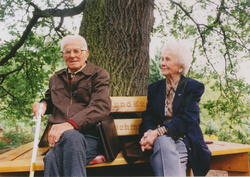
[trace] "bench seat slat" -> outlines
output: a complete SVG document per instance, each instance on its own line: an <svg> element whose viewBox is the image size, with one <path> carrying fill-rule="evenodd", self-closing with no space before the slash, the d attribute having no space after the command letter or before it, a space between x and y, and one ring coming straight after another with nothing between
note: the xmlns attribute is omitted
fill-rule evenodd
<svg viewBox="0 0 250 177"><path fill-rule="evenodd" d="M32 150L33 146L33 142L26 144L22 146L16 148L0 155L0 161L11 161L22 155L31 150Z"/></svg>
<svg viewBox="0 0 250 177"><path fill-rule="evenodd" d="M233 143L220 141L213 141L213 143L208 145L209 148L212 153L212 156L222 155L233 154L239 153L250 152L250 145L240 144Z"/></svg>

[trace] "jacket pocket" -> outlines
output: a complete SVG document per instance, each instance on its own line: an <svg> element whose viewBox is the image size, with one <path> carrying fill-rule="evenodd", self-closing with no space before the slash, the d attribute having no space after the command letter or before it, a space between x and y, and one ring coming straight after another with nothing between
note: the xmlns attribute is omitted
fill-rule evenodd
<svg viewBox="0 0 250 177"><path fill-rule="evenodd" d="M87 103L88 104L90 100L92 90L92 86L91 83L87 82L89 83L81 83L78 85L78 89L76 91L75 90L73 94L74 98L78 101L77 102Z"/></svg>
<svg viewBox="0 0 250 177"><path fill-rule="evenodd" d="M67 96L65 88L65 85L59 85L61 84L57 85L56 85L51 88L51 96L54 104L55 103L61 103L61 105L64 100L66 95Z"/></svg>

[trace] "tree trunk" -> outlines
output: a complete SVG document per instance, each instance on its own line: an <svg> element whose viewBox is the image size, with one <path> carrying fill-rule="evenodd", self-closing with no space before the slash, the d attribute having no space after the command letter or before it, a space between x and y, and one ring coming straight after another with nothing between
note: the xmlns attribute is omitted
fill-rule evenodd
<svg viewBox="0 0 250 177"><path fill-rule="evenodd" d="M153 28L154 16L153 17L154 0L87 0L79 33L81 35L86 39L90 53L88 60L98 66L105 68L110 74L111 96L130 96L147 95L147 89L149 78L149 51L150 35Z"/></svg>

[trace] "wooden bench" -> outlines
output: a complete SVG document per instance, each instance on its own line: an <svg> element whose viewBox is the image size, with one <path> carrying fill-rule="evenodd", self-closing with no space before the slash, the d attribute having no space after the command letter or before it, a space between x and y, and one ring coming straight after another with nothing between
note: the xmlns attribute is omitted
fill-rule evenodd
<svg viewBox="0 0 250 177"><path fill-rule="evenodd" d="M250 145L246 145L226 142L217 141L213 141L213 143L207 145L212 153L211 165L211 169L216 170L221 170L228 171L228 176L250 176L249 160L248 153L250 150ZM11 173L24 172L29 172L33 143L30 143L0 155L0 176L11 176ZM145 110L147 100L145 96L137 97L112 97L112 113L139 113ZM115 119L118 136L126 136L137 135L139 132L139 125L141 121L141 118L126 118L124 119ZM124 158L121 151L113 162L108 162L97 164L92 165L88 165L87 168L106 167L122 165L126 165L128 164ZM35 170L39 172L44 170L43 157L48 148L38 148L37 159L35 167ZM141 159L143 160L136 161L135 164L148 163L148 159ZM190 173L188 176L192 174Z"/></svg>

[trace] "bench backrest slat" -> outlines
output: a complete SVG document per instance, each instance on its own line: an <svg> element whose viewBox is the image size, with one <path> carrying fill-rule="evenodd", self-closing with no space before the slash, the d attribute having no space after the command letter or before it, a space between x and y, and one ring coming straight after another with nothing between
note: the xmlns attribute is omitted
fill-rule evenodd
<svg viewBox="0 0 250 177"><path fill-rule="evenodd" d="M139 133L139 126L141 122L141 118L133 118L129 119L130 118L126 119L114 119L117 131L118 136L125 136L138 135Z"/></svg>
<svg viewBox="0 0 250 177"><path fill-rule="evenodd" d="M131 96L129 97L111 97L112 103L111 113L119 112L120 113L129 113L142 112L146 110L147 98L146 96Z"/></svg>

